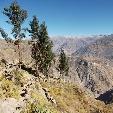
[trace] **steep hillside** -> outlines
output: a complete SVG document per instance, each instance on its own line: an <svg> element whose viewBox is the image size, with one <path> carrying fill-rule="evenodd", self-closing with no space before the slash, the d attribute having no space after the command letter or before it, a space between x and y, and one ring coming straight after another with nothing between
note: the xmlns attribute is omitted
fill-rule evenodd
<svg viewBox="0 0 113 113"><path fill-rule="evenodd" d="M0 75L1 73L0 80L0 113L32 113L32 111L44 113L72 113L112 113L113 109L112 108L112 104L106 105L103 103L105 102L103 98L101 100L101 95L107 91L112 89L113 85L113 73L112 62L111 57L107 56L111 56L112 40L112 36L107 37L96 39L68 39L59 39L54 41L54 51L58 55L59 48L63 47L69 56L69 65L70 69L69 72L69 76L59 79L60 76L57 70L57 65L58 63L56 59L56 65L53 65L49 74L50 78L46 79L41 73L40 76L40 81L38 77L34 77L32 71L29 74L29 69L32 69L33 65L32 60L30 56L30 46L27 40L23 42L21 47L22 57L23 62L25 66L30 67L27 69L23 68L20 70L17 69L18 56L17 49L14 45L9 43L7 44L4 40L0 40ZM88 48L87 51L83 51L83 47ZM72 53L77 50L71 57L69 53ZM100 99L98 101L94 98ZM96 48L98 44L98 49ZM108 50L110 53L108 54ZM12 107L12 103L14 104ZM6 61L6 63L3 62ZM104 102L99 101L100 100Z"/></svg>
<svg viewBox="0 0 113 113"><path fill-rule="evenodd" d="M75 77L74 79L78 81L84 85L82 86L84 86L92 92L97 96L111 89L112 89L113 85L113 67L112 69L113 64L112 60L113 52L113 35L108 35L110 36L105 36L102 38L98 39L93 43L84 47L83 47L79 49L74 53L72 55L71 62L72 62L70 67L72 67L71 70L71 75Z"/></svg>
<svg viewBox="0 0 113 113"><path fill-rule="evenodd" d="M101 60L103 59L96 57L81 57L83 58L78 58L74 59L74 57L71 62L72 62L74 63L71 63L70 74L72 76L72 80L75 80L75 82L83 83L81 84L87 89L91 91L96 97L105 92L113 87L113 68L108 64L106 63L110 63L103 60L105 59Z"/></svg>
<svg viewBox="0 0 113 113"><path fill-rule="evenodd" d="M15 47L13 43L8 43L4 40L0 39L0 60L3 59L4 59L9 62L12 63L17 63L18 61L18 48L16 45ZM27 63L31 62L31 56L30 45L29 45L27 40L23 41L23 43L22 41L20 50L21 52L23 62L27 64Z"/></svg>
<svg viewBox="0 0 113 113"><path fill-rule="evenodd" d="M1 67L0 76L0 113L112 113L112 109L111 106L106 105L102 102L98 101L87 92L83 89L79 85L73 84L70 82L64 81L63 79L57 80L59 79L52 77L54 78L45 79L47 78L41 78L44 76L40 75L41 76L40 81L38 77L34 77L31 73L30 75L27 71L21 69L19 70L16 69L16 65L8 68L6 70L2 62L0 66Z"/></svg>

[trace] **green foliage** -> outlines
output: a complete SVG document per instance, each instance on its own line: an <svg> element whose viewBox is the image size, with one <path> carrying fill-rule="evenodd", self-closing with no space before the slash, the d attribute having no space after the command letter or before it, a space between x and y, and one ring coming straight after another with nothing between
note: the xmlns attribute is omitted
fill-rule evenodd
<svg viewBox="0 0 113 113"><path fill-rule="evenodd" d="M39 36L39 41L37 41L37 44L40 49L40 61L38 65L39 65L39 69L43 74L47 75L47 73L49 69L49 68L51 65L51 61L53 60L53 56L52 49L53 45L49 38L47 31L47 26L46 28L45 22L40 25Z"/></svg>
<svg viewBox="0 0 113 113"><path fill-rule="evenodd" d="M7 32L6 34L5 31L1 28L0 27L0 32L3 38L7 38L8 36Z"/></svg>
<svg viewBox="0 0 113 113"><path fill-rule="evenodd" d="M68 60L66 56L66 54L65 54L63 49L61 49L59 60L59 64L58 67L61 75L69 76L68 75L69 68L68 64Z"/></svg>
<svg viewBox="0 0 113 113"><path fill-rule="evenodd" d="M19 70L13 70L14 83L16 86L20 86L24 84L24 82L25 82L23 73L18 71Z"/></svg>
<svg viewBox="0 0 113 113"><path fill-rule="evenodd" d="M12 27L12 33L14 38L16 39L14 43L16 45L18 45L18 51L19 59L19 63L23 62L20 60L22 60L21 56L20 47L20 43L23 37L24 39L25 37L25 33L23 32L22 25L25 20L26 20L27 16L27 11L22 9L21 8L15 0L9 7L5 8L4 9L3 14L7 16L8 17L8 21L5 21L9 24L12 25L13 29Z"/></svg>
<svg viewBox="0 0 113 113"><path fill-rule="evenodd" d="M28 31L31 35L32 40L37 39L38 39L39 31L39 22L36 16L33 16L33 20L31 21L29 25L30 25L30 29L31 30L27 29Z"/></svg>
<svg viewBox="0 0 113 113"><path fill-rule="evenodd" d="M13 98L14 98L18 99L19 97L19 92L17 86L13 84L13 82L5 79L4 77L1 82L0 89L0 97L5 98L3 97L10 98L8 97Z"/></svg>
<svg viewBox="0 0 113 113"><path fill-rule="evenodd" d="M11 38L9 38L7 33L1 28L0 27L0 32L2 37L6 40L7 44L9 42L12 42Z"/></svg>
<svg viewBox="0 0 113 113"><path fill-rule="evenodd" d="M30 22L30 26L31 28L32 29L28 30L32 37L32 42L33 40L32 47L32 58L35 60L36 68L46 76L48 76L48 71L51 65L52 59L53 61L53 56L54 56L52 52L52 48L53 46L52 42L49 37L48 34L47 30L47 26L46 26L44 21L39 27L38 22L38 21L36 17L34 15L33 20L34 21Z"/></svg>
<svg viewBox="0 0 113 113"><path fill-rule="evenodd" d="M20 8L20 7L16 1L14 1L8 8L4 8L3 14L5 14L8 18L9 20L6 22L12 25L13 26L12 33L13 35L14 33L14 37L17 38L22 38L22 34L24 33L20 33L22 29L21 26L27 17L27 11Z"/></svg>
<svg viewBox="0 0 113 113"><path fill-rule="evenodd" d="M50 112L47 110L43 108L37 107L39 106L34 103L28 102L26 108L22 111L20 112L23 113L53 113L51 112Z"/></svg>

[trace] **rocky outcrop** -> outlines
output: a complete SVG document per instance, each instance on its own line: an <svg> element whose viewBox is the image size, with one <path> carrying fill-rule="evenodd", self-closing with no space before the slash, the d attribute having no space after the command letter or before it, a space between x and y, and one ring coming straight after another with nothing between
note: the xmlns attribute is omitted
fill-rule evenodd
<svg viewBox="0 0 113 113"><path fill-rule="evenodd" d="M113 71L110 66L108 66L104 65L101 61L101 63L99 62L95 62L94 58L93 60L89 60L86 58L82 59L84 58L79 58L80 59L76 59L74 62L74 65L72 66L73 68L72 67L71 71L74 70L76 71L76 75L74 72L74 74L70 72L72 75L73 76L82 83L85 88L90 90L96 97L102 93L106 91L106 89L108 89L112 88L113 84L112 79L113 81L113 74L112 76Z"/></svg>
<svg viewBox="0 0 113 113"><path fill-rule="evenodd" d="M21 109L24 105L24 102L23 101L12 98L9 98L5 99L1 99L0 102L0 113L20 113Z"/></svg>
<svg viewBox="0 0 113 113"><path fill-rule="evenodd" d="M49 91L45 88L43 88L43 89L45 93L45 95L48 101L51 102L51 103L56 105L56 101L52 95L50 95Z"/></svg>
<svg viewBox="0 0 113 113"><path fill-rule="evenodd" d="M71 69L75 70L75 74L72 75L75 76L73 75L77 76L75 79L78 77L83 85L84 86L89 89L96 95L98 96L100 94L104 93L112 88L113 84L113 65L113 35L109 35L107 36L105 35L98 39L94 42L90 44L80 48L75 52L72 55L72 59L71 57L72 62L70 63L76 63L73 65L71 64L73 68ZM85 65L86 64L88 65Z"/></svg>

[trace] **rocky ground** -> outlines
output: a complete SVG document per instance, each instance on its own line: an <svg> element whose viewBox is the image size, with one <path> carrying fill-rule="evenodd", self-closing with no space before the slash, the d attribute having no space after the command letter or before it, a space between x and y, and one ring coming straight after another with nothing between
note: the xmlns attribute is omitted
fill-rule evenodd
<svg viewBox="0 0 113 113"><path fill-rule="evenodd" d="M4 71L1 71L0 82L0 113L112 113L112 111L111 106L105 105L104 103L97 100L89 93L79 85L75 84L74 85L71 81L64 79L59 79L55 77L54 76L48 79L47 79L42 75L40 73L40 80L38 77L34 77L33 75L26 71L22 69L17 70L16 67L13 66L9 68L5 69L2 64L1 68L4 68Z"/></svg>
<svg viewBox="0 0 113 113"><path fill-rule="evenodd" d="M112 54L108 54L108 49L112 53L111 49L112 43L112 38L110 35L107 40L105 37L100 39L87 41L82 39L75 41L74 39L70 39L69 43L64 38L61 44L58 40L54 42L54 50L56 51L56 63L52 67L49 73L49 78L47 79L40 73L40 77L35 77L33 73L33 62L30 56L30 46L27 41L23 41L21 48L22 54L22 58L24 66L20 70L17 65L18 61L17 47L12 44L8 43L7 44L4 40L0 40L0 113L112 113L113 110L112 105L112 99L113 77L113 72ZM58 51L61 46L69 53L69 52L74 54L67 54L69 58L69 66L70 68L68 77L61 78L57 68ZM83 47L88 48L87 51L82 51ZM93 47L91 46L93 42ZM94 52L96 53L94 56ZM106 98L106 94L108 98ZM90 47L90 52L89 50Z"/></svg>

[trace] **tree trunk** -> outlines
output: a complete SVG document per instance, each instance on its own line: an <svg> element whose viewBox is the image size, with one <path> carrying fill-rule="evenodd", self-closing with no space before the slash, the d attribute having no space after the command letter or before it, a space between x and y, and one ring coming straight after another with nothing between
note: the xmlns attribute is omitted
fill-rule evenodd
<svg viewBox="0 0 113 113"><path fill-rule="evenodd" d="M18 57L19 63L19 68L21 68L21 65L22 61L20 48L20 44L16 45L18 46L18 55L19 59Z"/></svg>

